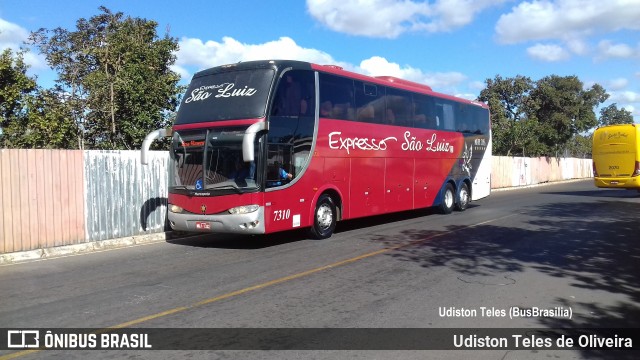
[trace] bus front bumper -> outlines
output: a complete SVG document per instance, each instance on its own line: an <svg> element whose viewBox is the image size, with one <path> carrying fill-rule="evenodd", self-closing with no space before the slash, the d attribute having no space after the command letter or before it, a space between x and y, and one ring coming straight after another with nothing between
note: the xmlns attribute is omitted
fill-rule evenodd
<svg viewBox="0 0 640 360"><path fill-rule="evenodd" d="M168 212L168 218L171 228L177 231L196 232L219 233L250 234L265 234L264 207L259 207L257 211L245 214L225 214L205 215L189 213L180 213Z"/></svg>
<svg viewBox="0 0 640 360"><path fill-rule="evenodd" d="M594 180L595 186L599 188L611 188L634 189L640 189L640 176L633 176L635 177L615 178L611 178L595 177Z"/></svg>

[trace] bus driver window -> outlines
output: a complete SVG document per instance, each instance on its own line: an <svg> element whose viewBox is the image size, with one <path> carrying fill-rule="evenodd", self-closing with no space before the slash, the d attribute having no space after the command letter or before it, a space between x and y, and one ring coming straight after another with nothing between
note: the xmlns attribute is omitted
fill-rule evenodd
<svg viewBox="0 0 640 360"><path fill-rule="evenodd" d="M284 74L280 80L273 100L271 114L269 118L269 130L267 134L267 186L275 186L284 185L296 175L301 174L309 161L310 151L312 146L315 127L315 74L310 71L292 70ZM290 176L283 178L278 174L278 170L273 168L275 162L279 163ZM309 114L299 113L305 111Z"/></svg>

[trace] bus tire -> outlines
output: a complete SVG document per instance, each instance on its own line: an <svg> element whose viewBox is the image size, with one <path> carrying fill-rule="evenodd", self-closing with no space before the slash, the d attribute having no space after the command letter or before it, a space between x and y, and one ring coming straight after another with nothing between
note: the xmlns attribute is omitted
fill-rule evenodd
<svg viewBox="0 0 640 360"><path fill-rule="evenodd" d="M439 209L442 214L450 214L454 208L455 200L455 191L453 186L451 183L447 183L443 191L442 196L442 200Z"/></svg>
<svg viewBox="0 0 640 360"><path fill-rule="evenodd" d="M335 204L332 198L328 194L323 194L318 199L314 213L314 217L313 224L310 230L311 236L316 239L325 239L330 237L335 229L337 220L337 212Z"/></svg>
<svg viewBox="0 0 640 360"><path fill-rule="evenodd" d="M467 184L463 182L458 193L457 201L456 202L455 209L458 211L462 211L466 210L469 204L470 198L469 192Z"/></svg>

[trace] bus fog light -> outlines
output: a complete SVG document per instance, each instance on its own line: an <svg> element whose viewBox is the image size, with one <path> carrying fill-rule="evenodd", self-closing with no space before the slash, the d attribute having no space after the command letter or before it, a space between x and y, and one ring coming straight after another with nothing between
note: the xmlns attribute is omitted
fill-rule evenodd
<svg viewBox="0 0 640 360"><path fill-rule="evenodd" d="M176 205L171 204L170 207L170 211L174 213L182 213L184 209Z"/></svg>
<svg viewBox="0 0 640 360"><path fill-rule="evenodd" d="M248 229L252 229L256 228L259 224L260 223L257 219L256 221L251 221L253 222L246 223L239 225L240 228L244 230Z"/></svg>
<svg viewBox="0 0 640 360"><path fill-rule="evenodd" d="M246 206L241 206L232 208L228 210L229 213L234 215L251 213L256 211L260 208L259 207L258 205L244 205Z"/></svg>

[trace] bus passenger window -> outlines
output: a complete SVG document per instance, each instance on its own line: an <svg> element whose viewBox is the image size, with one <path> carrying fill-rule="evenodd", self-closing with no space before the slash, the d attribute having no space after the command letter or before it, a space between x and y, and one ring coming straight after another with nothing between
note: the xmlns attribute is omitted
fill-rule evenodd
<svg viewBox="0 0 640 360"><path fill-rule="evenodd" d="M373 106L369 105L357 109L357 121L364 122L369 122L371 123L375 121L375 110Z"/></svg>
<svg viewBox="0 0 640 360"><path fill-rule="evenodd" d="M280 80L276 94L274 98L271 114L273 116L294 116L305 115L310 116L309 111L313 106L313 98L310 96L313 91L313 80L309 78L311 74L310 72L292 71L286 73Z"/></svg>
<svg viewBox="0 0 640 360"><path fill-rule="evenodd" d="M319 73L320 105L321 117L326 117L334 119L349 120L353 120L355 117L353 93L353 80L323 73ZM321 115L323 113L328 115Z"/></svg>
<svg viewBox="0 0 640 360"><path fill-rule="evenodd" d="M435 105L434 99L426 95L413 94L413 114L414 126L419 128L430 129L435 129L439 128L439 123L438 118L436 114Z"/></svg>
<svg viewBox="0 0 640 360"><path fill-rule="evenodd" d="M389 108L387 108L386 113L386 123L390 125L398 125L396 119L396 117L393 110Z"/></svg>
<svg viewBox="0 0 640 360"><path fill-rule="evenodd" d="M376 85L364 83L359 81L355 81L355 92L356 120L363 122L384 123L385 114L386 114L384 94L385 92L385 88L376 86Z"/></svg>
<svg viewBox="0 0 640 360"><path fill-rule="evenodd" d="M456 131L455 120L453 102L445 100L438 99L436 105L436 110L438 122L438 127L445 130Z"/></svg>
<svg viewBox="0 0 640 360"><path fill-rule="evenodd" d="M320 106L320 117L328 118L332 118L333 108L332 102L327 100L327 101L322 102Z"/></svg>
<svg viewBox="0 0 640 360"><path fill-rule="evenodd" d="M386 123L391 125L406 126L413 126L413 120L411 116L412 112L412 107L411 94L404 91L392 88L387 88L386 91L385 101L386 107Z"/></svg>
<svg viewBox="0 0 640 360"><path fill-rule="evenodd" d="M415 114L414 117L414 126L420 128L425 128L423 129L429 128L427 121L426 115L422 114Z"/></svg>
<svg viewBox="0 0 640 360"><path fill-rule="evenodd" d="M487 118L487 110L483 108L478 106L474 106L471 110L471 121L474 126L474 133L479 135L488 134L489 132L488 127L489 123L484 121L485 118Z"/></svg>

